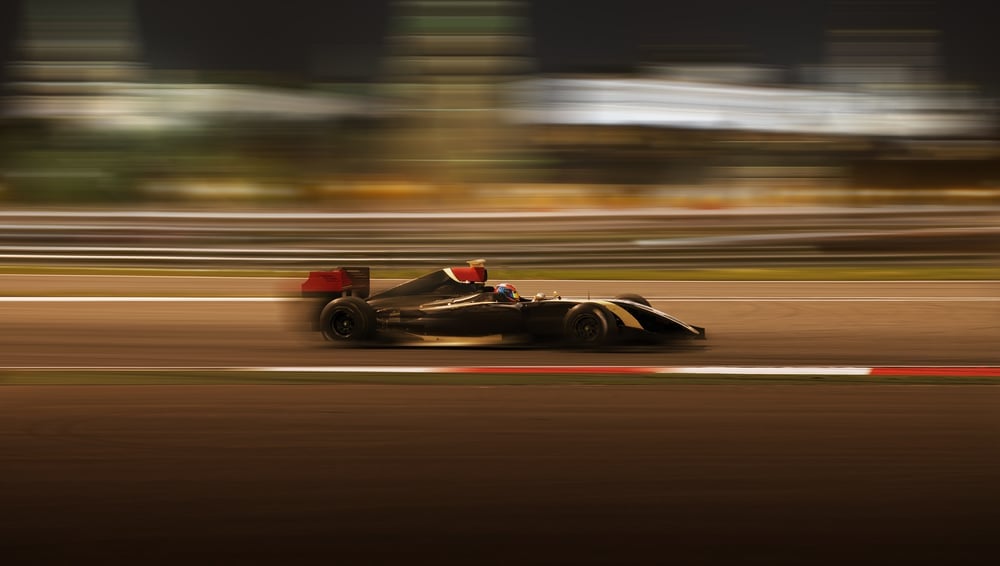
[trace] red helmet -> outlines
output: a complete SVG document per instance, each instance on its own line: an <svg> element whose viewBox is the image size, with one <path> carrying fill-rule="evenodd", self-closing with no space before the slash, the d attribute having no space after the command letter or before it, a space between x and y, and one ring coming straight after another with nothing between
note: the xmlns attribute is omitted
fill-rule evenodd
<svg viewBox="0 0 1000 566"><path fill-rule="evenodd" d="M495 292L499 301L518 302L520 297L515 286L508 283L501 283L495 287Z"/></svg>

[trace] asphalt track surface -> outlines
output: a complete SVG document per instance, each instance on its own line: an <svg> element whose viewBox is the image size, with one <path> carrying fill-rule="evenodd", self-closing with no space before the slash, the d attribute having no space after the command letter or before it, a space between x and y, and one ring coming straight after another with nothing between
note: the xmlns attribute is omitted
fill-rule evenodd
<svg viewBox="0 0 1000 566"><path fill-rule="evenodd" d="M1000 514L1000 387L984 385L784 384L751 382L708 385L664 381L647 385L482 386L471 375L469 385L11 385L0 387L0 551L4 564L994 564L1000 548L996 535ZM3 366L210 366L295 365L708 365L731 364L998 365L1000 294L997 282L827 283L557 283L565 295L644 293L661 309L709 329L704 348L588 353L534 350L427 348L341 350L291 329L292 301L256 300L283 297L288 281L215 279L65 278L3 276L0 345ZM553 282L517 282L524 292L552 291ZM155 302L142 297L213 297L204 302ZM255 298L245 302L217 301L232 296Z"/></svg>
<svg viewBox="0 0 1000 566"><path fill-rule="evenodd" d="M296 301L279 300L291 296L298 280L278 279L115 277L59 277L6 275L0 278L3 317L0 324L2 366L115 366L170 367L322 366L625 365L1000 365L1000 282L634 282L536 281L516 282L523 294L558 291L567 296L613 296L624 291L647 295L653 305L690 323L707 328L708 341L688 346L607 352L481 348L333 348L305 328ZM8 302L17 295L36 295L25 302ZM143 300L167 296L180 302ZM95 302L78 302L85 295Z"/></svg>

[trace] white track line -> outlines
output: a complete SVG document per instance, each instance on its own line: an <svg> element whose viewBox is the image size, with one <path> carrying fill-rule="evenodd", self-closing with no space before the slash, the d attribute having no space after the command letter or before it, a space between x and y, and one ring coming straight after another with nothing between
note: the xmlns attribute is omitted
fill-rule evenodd
<svg viewBox="0 0 1000 566"><path fill-rule="evenodd" d="M129 297L103 296L85 296L79 297L57 296L17 296L13 297L0 297L0 303L115 303L138 302L173 303L235 302L240 303L250 302L261 303L298 301L303 300L297 297L173 297L151 296Z"/></svg>
<svg viewBox="0 0 1000 566"><path fill-rule="evenodd" d="M476 367L444 366L275 366L243 367L161 366L1 366L0 371L49 372L157 372L180 373L198 372L217 373L314 373L337 374L440 374L463 375L484 374L507 375L511 374L544 375L671 375L792 376L808 376L887 377L912 375L966 377L1000 377L1000 366L884 366L880 367L836 366L689 366L663 367L635 366L480 366Z"/></svg>
<svg viewBox="0 0 1000 566"><path fill-rule="evenodd" d="M419 366L276 366L251 367L175 366L0 366L0 371L58 372L62 371L81 372L165 372L174 373L197 372L236 373L244 372L261 373L419 373L447 373L447 368Z"/></svg>
<svg viewBox="0 0 1000 566"><path fill-rule="evenodd" d="M722 366L705 366L703 367L677 367L659 368L656 373L665 374L727 375L814 375L837 376L869 376L873 368L865 367L746 367Z"/></svg>
<svg viewBox="0 0 1000 566"><path fill-rule="evenodd" d="M727 297L723 298L707 297L647 297L649 301L668 302L884 302L888 303L897 302L999 302L1000 297L980 296L971 296L965 297L959 296L941 297L937 296L891 297L864 296L862 297Z"/></svg>
<svg viewBox="0 0 1000 566"><path fill-rule="evenodd" d="M957 297L920 296L916 297L868 297L735 297L720 298L704 297L647 297L648 300L656 302L742 302L780 302L789 303L812 302L868 302L891 303L932 302L1000 302L1000 297L979 296ZM117 296L0 296L0 302L19 303L37 303L56 302L60 303L117 302L283 302L304 300L298 297L182 297L148 296L121 297ZM566 296L567 299L582 299Z"/></svg>

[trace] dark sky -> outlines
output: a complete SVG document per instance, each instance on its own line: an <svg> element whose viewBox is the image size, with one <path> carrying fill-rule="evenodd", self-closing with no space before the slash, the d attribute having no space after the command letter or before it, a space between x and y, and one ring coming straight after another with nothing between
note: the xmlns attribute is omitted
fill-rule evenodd
<svg viewBox="0 0 1000 566"><path fill-rule="evenodd" d="M836 23L833 4L858 0L538 0L526 4L536 66L543 72L601 70L625 70L634 63L651 59L677 45L725 44L739 46L745 60L786 66L822 62L824 30ZM388 0L136 0L145 59L155 69L261 70L305 78L371 79L377 68L390 13ZM1000 86L1000 70L995 60L1000 51L1000 34L996 30L1000 12L997 0L938 0L932 12L919 17L943 32L943 49L948 79ZM19 7L17 0L0 0L0 60L10 59ZM907 0L864 0L864 10ZM897 20L888 25L905 25Z"/></svg>

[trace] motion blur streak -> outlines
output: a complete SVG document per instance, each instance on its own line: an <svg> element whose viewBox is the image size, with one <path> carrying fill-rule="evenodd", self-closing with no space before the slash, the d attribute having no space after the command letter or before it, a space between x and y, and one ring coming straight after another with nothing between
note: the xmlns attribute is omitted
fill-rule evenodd
<svg viewBox="0 0 1000 566"><path fill-rule="evenodd" d="M991 21L986 11L907 0L863 4L842 1L770 2L755 7L715 1L686 6L631 0L609 11L588 2L451 1L297 2L280 10L189 2L94 0L84 9L70 0L23 0L20 10L6 10L9 57L0 120L4 125L0 198L25 204L164 203L218 207L270 205L367 211L607 208L909 204L996 204L1000 198L1000 150L994 75L984 48L962 54L972 32L993 35L968 20ZM969 66L987 69L974 80L957 80ZM225 52L236 68L205 63ZM219 25L239 18L246 26Z"/></svg>
<svg viewBox="0 0 1000 566"><path fill-rule="evenodd" d="M1000 38L996 0L697 0L289 0L0 0L0 560L7 564L414 564L455 565L648 564L994 564L998 550L1000 307ZM435 343L412 347L335 348L301 327L318 316L295 298L308 271L368 266L377 289L474 258L486 258L491 282L514 282L523 296L610 297L633 292L708 330L705 342L651 348L574 350Z"/></svg>
<svg viewBox="0 0 1000 566"><path fill-rule="evenodd" d="M639 209L521 213L298 213L294 211L263 213L201 211L127 212L113 210L76 212L14 211L8 216L17 222L0 223L0 260L23 266L132 267L209 267L224 263L230 268L303 270L339 264L368 264L378 277L379 267L412 268L439 267L489 253L490 264L496 268L647 269L800 266L995 266L1000 258L1000 209L993 207L937 207L738 209L723 211L695 211L675 209ZM53 221L73 217L69 225Z"/></svg>

